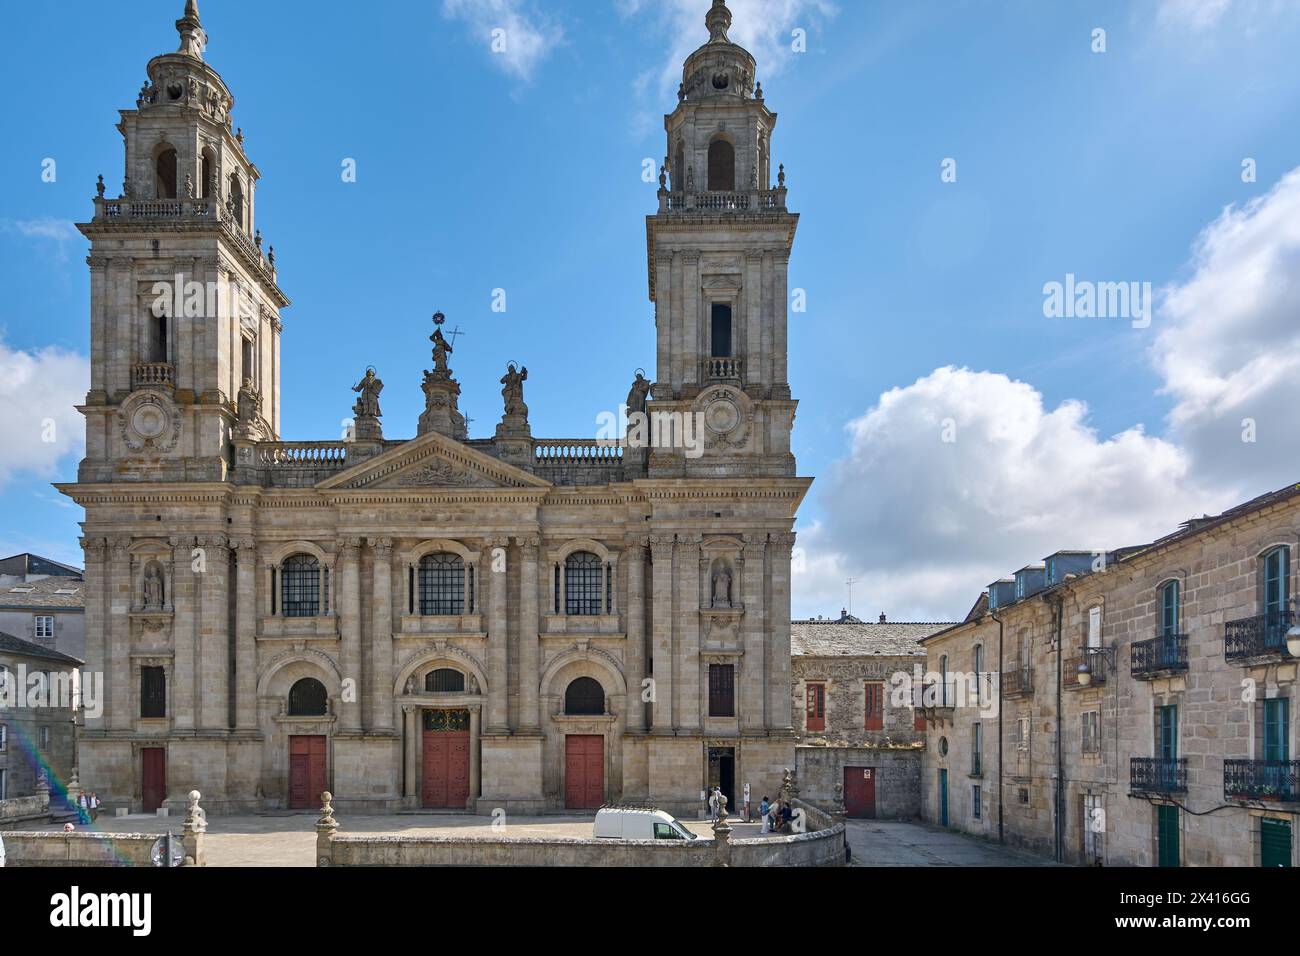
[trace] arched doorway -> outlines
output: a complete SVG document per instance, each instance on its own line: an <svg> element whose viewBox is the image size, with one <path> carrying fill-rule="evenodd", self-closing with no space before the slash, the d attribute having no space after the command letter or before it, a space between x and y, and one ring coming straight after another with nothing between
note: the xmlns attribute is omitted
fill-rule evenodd
<svg viewBox="0 0 1300 956"><path fill-rule="evenodd" d="M471 742L469 710L453 709L425 709L423 713L423 739L422 806L433 809L465 809L470 796Z"/></svg>

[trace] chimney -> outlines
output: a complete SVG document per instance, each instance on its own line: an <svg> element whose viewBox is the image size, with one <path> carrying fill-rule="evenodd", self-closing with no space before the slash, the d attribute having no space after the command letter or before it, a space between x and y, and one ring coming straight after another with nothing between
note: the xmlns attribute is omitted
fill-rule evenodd
<svg viewBox="0 0 1300 956"><path fill-rule="evenodd" d="M882 612L879 616L879 623L882 624L888 623L887 622L886 614Z"/></svg>

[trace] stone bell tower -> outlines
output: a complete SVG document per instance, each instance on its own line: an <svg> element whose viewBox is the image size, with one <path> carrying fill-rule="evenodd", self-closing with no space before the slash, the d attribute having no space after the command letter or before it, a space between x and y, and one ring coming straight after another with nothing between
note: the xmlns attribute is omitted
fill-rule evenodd
<svg viewBox="0 0 1300 956"><path fill-rule="evenodd" d="M188 0L176 25L180 48L152 59L134 109L121 111L118 128L124 138L125 160L121 191L114 199L100 176L93 220L78 227L90 242L92 386L82 409L87 421L87 451L78 476L83 484L125 480L220 481L228 477L233 439L271 440L279 436L280 310L290 304L277 284L273 246L265 250L255 217L255 192L260 173L245 151L243 131L232 125L233 98L219 74L202 59L207 41L195 0Z"/></svg>
<svg viewBox="0 0 1300 956"><path fill-rule="evenodd" d="M705 19L710 39L686 59L676 110L665 118L668 151L660 178L659 211L647 219L650 297L656 305L657 373L647 410L651 418L685 423L687 447L652 445L647 459L650 476L794 476L795 466L790 440L795 411L787 375L787 272L798 216L787 210L783 166L773 189L771 147L777 116L766 105L753 56L728 38L732 15L724 0L715 0Z"/></svg>

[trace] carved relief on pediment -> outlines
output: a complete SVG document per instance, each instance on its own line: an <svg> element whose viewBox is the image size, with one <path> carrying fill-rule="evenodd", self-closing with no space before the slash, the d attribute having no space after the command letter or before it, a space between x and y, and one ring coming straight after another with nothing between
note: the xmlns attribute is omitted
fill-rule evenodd
<svg viewBox="0 0 1300 956"><path fill-rule="evenodd" d="M479 473L460 468L450 461L442 460L435 460L418 468L400 475L392 482L399 487L433 487L438 486L461 487L497 487L496 483Z"/></svg>

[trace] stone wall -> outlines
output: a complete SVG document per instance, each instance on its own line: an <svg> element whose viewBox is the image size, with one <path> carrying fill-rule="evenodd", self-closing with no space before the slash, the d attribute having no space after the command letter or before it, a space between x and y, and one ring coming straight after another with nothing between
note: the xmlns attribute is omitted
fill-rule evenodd
<svg viewBox="0 0 1300 956"><path fill-rule="evenodd" d="M124 834L41 832L10 831L3 834L8 867L151 867L151 848L160 837L156 834Z"/></svg>
<svg viewBox="0 0 1300 956"><path fill-rule="evenodd" d="M796 749L797 777L801 793L805 799L827 806L834 805L836 784L844 785L844 767L871 768L875 771L876 817L883 819L915 819L921 815L921 764L922 752L919 746L900 749L861 747L835 747L801 746Z"/></svg>

